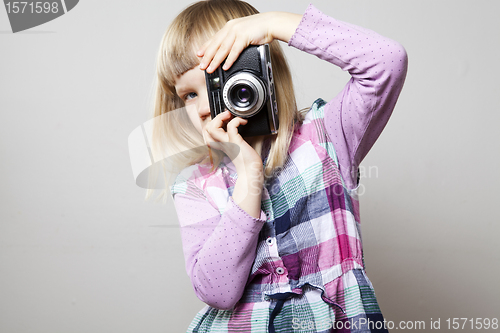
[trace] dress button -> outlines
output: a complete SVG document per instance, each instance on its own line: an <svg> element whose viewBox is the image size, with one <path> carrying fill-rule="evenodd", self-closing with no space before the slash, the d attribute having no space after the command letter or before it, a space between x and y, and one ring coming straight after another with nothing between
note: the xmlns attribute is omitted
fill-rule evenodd
<svg viewBox="0 0 500 333"><path fill-rule="evenodd" d="M272 237L268 237L266 240L267 244L270 246L272 246L274 243L274 239Z"/></svg>
<svg viewBox="0 0 500 333"><path fill-rule="evenodd" d="M285 273L285 269L282 267L277 267L276 269L276 273L280 275L284 274Z"/></svg>

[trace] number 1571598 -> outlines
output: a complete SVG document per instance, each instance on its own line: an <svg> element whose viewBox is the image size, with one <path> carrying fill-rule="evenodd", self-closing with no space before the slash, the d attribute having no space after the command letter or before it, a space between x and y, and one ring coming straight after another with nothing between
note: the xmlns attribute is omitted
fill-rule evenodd
<svg viewBox="0 0 500 333"><path fill-rule="evenodd" d="M498 318L491 318L493 319L487 318L446 318L448 329L488 329L495 329L493 330L499 329Z"/></svg>
<svg viewBox="0 0 500 333"><path fill-rule="evenodd" d="M34 14L47 13L51 12L54 13L58 13L60 9L58 2L17 2L11 1L13 2L6 2L5 4L7 11L10 15L12 13L16 14L21 13L21 14L26 13Z"/></svg>

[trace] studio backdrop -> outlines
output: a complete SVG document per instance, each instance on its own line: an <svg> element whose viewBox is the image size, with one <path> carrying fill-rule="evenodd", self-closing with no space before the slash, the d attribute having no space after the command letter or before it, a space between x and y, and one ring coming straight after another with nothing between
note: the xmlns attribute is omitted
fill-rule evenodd
<svg viewBox="0 0 500 333"><path fill-rule="evenodd" d="M85 1L15 2L5 0L0 16L0 333L183 332L204 304L197 299L185 270L178 223L172 200L164 204L144 200L147 191L136 184L129 154L128 139L132 132L151 118L156 56L163 33L171 20L190 3L185 1ZM409 57L408 74L404 88L389 123L362 164L360 194L362 230L366 267L386 319L419 332L434 330L493 331L500 316L500 289L497 284L500 268L499 224L500 116L500 43L500 2L489 0L470 1L316 0L314 6L334 18L371 29L404 45ZM292 71L299 107L308 107L317 98L332 99L346 83L350 76L332 65L283 45ZM250 1L260 11L304 12L310 1Z"/></svg>

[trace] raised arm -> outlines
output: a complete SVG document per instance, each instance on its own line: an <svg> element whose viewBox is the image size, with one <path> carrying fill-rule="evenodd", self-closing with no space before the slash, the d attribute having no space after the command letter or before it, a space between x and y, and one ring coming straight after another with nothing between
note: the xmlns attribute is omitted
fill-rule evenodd
<svg viewBox="0 0 500 333"><path fill-rule="evenodd" d="M325 106L325 126L337 153L341 172L349 188L356 187L357 168L383 130L393 110L404 83L407 69L407 56L403 47L398 43L367 29L336 20L322 13L311 4L306 11L295 33L289 41L289 45L316 56L338 66L351 74L352 78L338 95Z"/></svg>

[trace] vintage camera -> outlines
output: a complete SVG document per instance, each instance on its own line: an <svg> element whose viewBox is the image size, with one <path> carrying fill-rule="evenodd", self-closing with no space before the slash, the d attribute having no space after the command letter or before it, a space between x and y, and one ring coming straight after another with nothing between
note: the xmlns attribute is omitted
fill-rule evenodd
<svg viewBox="0 0 500 333"><path fill-rule="evenodd" d="M258 46L250 46L243 50L239 57L227 71L222 70L222 64L211 74L205 72L206 83L212 118L226 110L230 111L233 115L248 119L248 124L238 127L240 135L244 137L272 134L276 133L279 125L277 105L273 77L269 45L265 44Z"/></svg>

